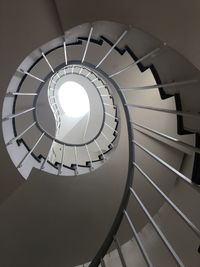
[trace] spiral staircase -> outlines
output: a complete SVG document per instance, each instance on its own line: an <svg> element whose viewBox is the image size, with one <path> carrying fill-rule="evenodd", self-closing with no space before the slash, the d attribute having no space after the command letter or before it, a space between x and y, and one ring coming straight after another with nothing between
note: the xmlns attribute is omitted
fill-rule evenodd
<svg viewBox="0 0 200 267"><path fill-rule="evenodd" d="M119 23L103 21L82 24L64 32L64 34L41 46L32 52L20 63L9 84L4 99L2 115L2 123L4 146L12 161L12 165L21 180L17 188L2 204L0 212L1 219L0 230L2 234L1 256L2 266L128 266L199 266L200 259L199 248L200 227L199 212L199 156L200 152L199 143L200 120L198 95L200 76L199 71L183 57L165 43L136 28ZM91 107L90 116L82 121L70 137L71 142L59 137L62 122L59 105L56 95L56 87L60 80L68 78L73 81L87 83L87 88L91 88L92 95L87 91ZM74 142L80 132L80 142ZM83 122L85 130L79 131Z"/></svg>

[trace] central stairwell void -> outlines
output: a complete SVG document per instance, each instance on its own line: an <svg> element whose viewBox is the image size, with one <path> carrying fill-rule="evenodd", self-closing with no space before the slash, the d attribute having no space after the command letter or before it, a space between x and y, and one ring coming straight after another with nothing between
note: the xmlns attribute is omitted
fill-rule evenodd
<svg viewBox="0 0 200 267"><path fill-rule="evenodd" d="M98 251L85 263L79 262L77 266L88 266L92 267L103 266L138 266L182 266L198 267L200 262L200 254L198 253L200 232L199 189L200 180L199 167L199 144L200 122L198 93L200 76L199 72L179 54L164 43L137 29L111 22L99 21L92 24L87 23L71 29L62 36L42 46L31 53L20 65L11 80L4 101L2 116L2 125L5 143L9 154L14 164L24 178L27 180L33 168L55 175L64 176L80 175L92 172L101 167L115 154L119 141L126 137L121 132L127 131L129 148L127 152L129 159L126 183L119 208L104 241ZM193 205L188 205L188 198Z"/></svg>

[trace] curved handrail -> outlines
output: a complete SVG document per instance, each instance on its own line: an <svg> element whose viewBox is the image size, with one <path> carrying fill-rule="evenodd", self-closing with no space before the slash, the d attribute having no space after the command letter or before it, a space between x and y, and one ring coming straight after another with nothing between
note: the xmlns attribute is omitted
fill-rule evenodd
<svg viewBox="0 0 200 267"><path fill-rule="evenodd" d="M128 131L129 153L129 158L128 171L125 188L119 208L108 233L102 245L93 259L90 264L89 267L97 267L101 262L101 260L105 255L110 247L119 228L121 223L124 216L124 210L127 206L130 195L130 189L128 189L132 186L134 171L134 165L131 163L133 162L135 157L134 148L133 141L132 143L133 137L133 133L130 121L131 121L130 116L130 114L128 108L126 104L126 100L122 92L119 87L116 83L115 81L108 77L108 75L101 70L98 71L103 74L113 85L117 92L123 106L126 119L127 127Z"/></svg>
<svg viewBox="0 0 200 267"><path fill-rule="evenodd" d="M92 267L97 267L101 263L104 256L107 252L112 242L116 240L115 236L121 224L122 218L129 216L126 212L126 208L131 194L132 193L143 209L143 211L147 211L142 204L142 202L137 196L131 186L133 180L134 168L137 166L134 159L134 146L135 142L134 141L133 134L130 117L128 105L122 91L118 86L111 78L117 75L119 73L115 73L109 76L102 71L98 69L99 73L102 73L108 79L110 83L112 83L117 92L123 106L126 119L127 127L128 131L129 151L129 165L127 178L125 187L120 205L108 234L99 250L89 266ZM192 229L199 235L199 230L189 221L187 219L181 212L178 208L173 205L170 201L158 188L154 183L150 184L166 199L167 199L170 204L175 210L179 212L184 220L189 223ZM177 259L177 263L181 266L183 266L182 263L177 256L173 249L169 246L168 242L160 231L160 230L154 222L150 214L146 212L150 220L160 234L162 238L167 245L169 249L175 257ZM158 50L154 50L146 56L148 56L153 54ZM131 65L136 64L144 58L144 57ZM146 175L145 177L150 181L150 178ZM75 166L77 172L77 160ZM183 114L180 110L178 115ZM90 64L86 62L85 64L89 66ZM91 166L93 161L90 160ZM131 90L129 88L123 90ZM75 153L77 153L75 145ZM159 85L158 88L163 86ZM156 111L161 111L160 109ZM141 247L141 243L139 242L139 243ZM142 88L145 89L147 88Z"/></svg>
<svg viewBox="0 0 200 267"><path fill-rule="evenodd" d="M52 75L52 73L49 73L44 80L39 78L35 76L40 83L36 93L26 94L27 95L29 95L34 96L33 107L34 112L33 113L34 121L34 125L38 126L37 127L44 135L45 136L49 138L53 141L62 145L73 146L75 145L73 145L64 143L61 141L56 139L50 135L42 128L37 119L36 110L36 102L39 94L38 93L41 89L43 85ZM13 108L13 114L15 113L15 109L17 97L25 95L25 93L24 94L20 93L20 89L23 83L23 82L27 76L33 76L27 71L23 71L22 73L24 74L20 83L15 93L11 93L7 94L14 97ZM100 135L103 129L105 120L106 112L106 111L103 103L103 110L104 109L103 115L104 119L102 123L101 128L97 135L93 139L86 143L86 145L87 145L95 141ZM109 151L114 147L113 144L117 136L116 134L113 134L114 138L110 141L109 148L105 153ZM15 121L15 116L13 116L12 120L13 126L13 130L15 134L15 138L17 138L17 135ZM114 131L115 133L118 126L117 111L116 109L115 117L115 121L116 123ZM31 153L32 156L37 159L37 157L34 153L27 145L23 140L24 144ZM37 63L44 57L41 57L35 61L29 69L29 72ZM55 68L54 71L58 71L59 70L66 65L63 63ZM81 62L78 61L74 62L75 61L71 62L68 62L69 65L73 65ZM99 91L100 90L97 90L102 102L102 104L103 100ZM85 146L85 144L76 144L77 147L81 146ZM100 158L99 156L99 160L92 160L92 162L95 162L103 159L101 157ZM107 87L105 83L104 85L106 89L107 88L109 94L109 90ZM114 105L114 100L112 97L113 107ZM87 68L89 67L84 64L84 67ZM52 51L56 50L56 48L55 47ZM45 53L46 54L50 53L49 52L49 51ZM41 154L39 158L43 157ZM70 167L69 168L73 170L73 169L74 168ZM60 49L60 46L56 47ZM8 142L9 145L12 142ZM45 162L47 162L46 159ZM63 166L65 166L64 163Z"/></svg>

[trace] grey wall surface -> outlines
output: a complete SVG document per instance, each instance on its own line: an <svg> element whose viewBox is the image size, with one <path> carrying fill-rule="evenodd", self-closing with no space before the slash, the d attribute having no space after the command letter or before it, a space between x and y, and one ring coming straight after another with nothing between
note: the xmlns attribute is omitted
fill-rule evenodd
<svg viewBox="0 0 200 267"><path fill-rule="evenodd" d="M1 238L0 249L0 264L5 267L16 266L42 267L47 266L51 267L73 266L89 260L94 256L104 240L112 223L119 206L121 200L125 185L128 167L128 142L126 125L123 123L122 132L122 137L115 151L110 159L100 168L95 171L85 175L69 177L56 176L36 170L34 170L28 180L0 206L0 234ZM122 112L122 121L124 121L124 117Z"/></svg>
<svg viewBox="0 0 200 267"><path fill-rule="evenodd" d="M80 1L82 0L69 2L64 0L54 0L56 2L63 26L65 30L77 25L87 22L91 22L99 20L105 20L118 22L123 24L132 25L152 34L159 39L166 42L189 60L197 67L200 69L200 37L198 33L199 32L200 18L199 14L200 6L200 1L196 0L170 0L166 1L154 0L151 1L147 0L127 0L123 1L109 0L94 1L90 0Z"/></svg>
<svg viewBox="0 0 200 267"><path fill-rule="evenodd" d="M33 50L44 43L60 35L61 31L55 11L54 1L48 0L25 1L27 0L13 1L8 1L0 1L0 33L1 37L0 48L1 73L0 78L0 108L2 111L2 105L4 96L10 79L18 66L27 55ZM8 196L24 181L12 163L6 151L2 135L2 129L0 130L1 172L0 201L1 202Z"/></svg>

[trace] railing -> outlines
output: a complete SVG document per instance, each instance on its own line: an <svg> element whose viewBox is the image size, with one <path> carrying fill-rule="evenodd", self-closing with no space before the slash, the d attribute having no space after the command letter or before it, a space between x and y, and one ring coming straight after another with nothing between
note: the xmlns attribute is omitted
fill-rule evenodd
<svg viewBox="0 0 200 267"><path fill-rule="evenodd" d="M132 230L133 236L142 254L147 266L152 267L154 266L146 250L144 245L139 236L134 225L134 223L131 219L126 208L128 201L136 201L139 205L143 213L144 213L164 244L166 248L170 253L177 265L177 266L184 267L185 265L182 260L178 255L168 239L154 219L150 212L144 204L132 186L130 186L132 182L130 176L129 179L130 183L126 185L125 193L126 197L126 201L121 203L124 208L123 212L120 205L119 211L123 213L120 217L119 215L115 218L114 223L109 233L110 237L108 246L108 236L106 239L101 249L89 266L92 267L98 266L100 263L102 267L106 266L104 259L104 257L109 249L109 244L110 246L114 242L116 248L118 252L120 261L122 266L126 267L126 260L123 255L121 247L118 239L117 238L117 233L120 228L120 224L123 218L125 218L131 230ZM193 223L189 217L185 215L177 205L168 197L142 168L133 160L132 164L142 175L146 180L152 187L175 212L199 239L200 239L200 229ZM191 179L180 172L159 157L133 139L132 140L133 145L138 147L148 155L171 171L180 178L180 180L184 182L193 189L199 193L200 191L200 187L192 182ZM155 133L175 142L179 142L181 145L186 147L195 152L200 153L199 149L169 136L163 134L155 130L133 122L130 119L128 122L131 127L130 133L131 139L133 130L135 130L134 126L139 126L154 133ZM124 103L124 108L133 106ZM153 108L158 112L163 110ZM133 198L129 199L129 195L133 196ZM132 153L134 153L134 149L132 146ZM127 191L127 186L129 186L129 190ZM181 115L185 115L185 113L181 113ZM173 114L173 112L169 112Z"/></svg>
<svg viewBox="0 0 200 267"><path fill-rule="evenodd" d="M63 152L67 146L74 146L76 153L76 162L67 167L75 172L76 176L78 173L78 168L79 164L78 159L78 151L79 147L85 148L85 152L88 156L88 161L85 166L93 171L94 163L106 159L105 154L114 148L114 144L117 137L118 131L116 130L118 126L118 120L116 108L111 92L109 90L108 85L104 83L94 71L86 65L82 65L85 59L89 43L87 43L81 63L77 62L74 63L67 60L66 42L63 43L64 51L64 58L65 62L64 67L62 65L54 69L47 57L48 52L45 53L41 51L42 58L39 60L44 59L51 72L47 77L40 78L30 72L31 68L27 71L20 69L20 72L25 76L22 76L22 81L16 91L6 93L8 98L13 97L13 113L4 117L2 121L10 120L14 120L13 123L15 136L6 143L7 146L19 141L27 133L31 134L32 127L37 127L42 134L42 136L21 160L17 166L17 168L22 168L25 160L33 154L35 158L34 151L43 137L51 140L52 144L50 150L45 157L44 150L40 157L44 158L42 163L40 169L44 170L46 165L49 161L50 155L53 150L53 146L60 145ZM70 72L74 74L75 73L87 78L95 87L100 97L104 109L102 125L100 130L94 138L88 142L81 144L69 144L56 139L57 133L59 132L61 124L61 116L55 97L54 88L48 88L48 98L55 118L56 126L55 136L53 136L46 131L41 125L38 119L36 103L43 85L48 82L49 78L54 83L53 77L57 75L60 77L57 70L59 69L63 72L63 76L67 74L67 69L71 70ZM34 122L20 133L17 135L16 128L16 123L15 118L33 112ZM33 104L34 106L21 112L16 113L15 110L16 101L18 97L29 97L34 97ZM28 77L36 80L40 83L38 89L34 92L19 92L24 80ZM62 169L66 167L64 160L64 154L62 153L60 162L58 162L56 155L53 164L59 164L58 175L62 175ZM99 152L99 156L97 159L91 157L90 146L93 142ZM108 150L103 152L101 145L98 140L99 136L102 136L108 147ZM106 122L107 116L115 120L115 129ZM114 133L112 139L103 132L105 127ZM86 69L87 75L82 74ZM106 103L106 99L109 99L110 103ZM111 108L115 111L111 115ZM59 50L60 46L57 47Z"/></svg>
<svg viewBox="0 0 200 267"><path fill-rule="evenodd" d="M200 153L200 149L155 129L136 122L131 118L130 109L136 109L149 110L156 112L191 118L199 118L199 113L187 111L174 110L134 104L127 102L126 92L142 91L155 89L187 86L198 82L197 78L186 81L169 82L169 83L145 85L141 87L121 88L116 83L115 78L153 56L159 56L166 44L160 46L147 53L142 57L136 60L131 64L109 75L103 72L100 68L102 64L109 56L123 38L128 35L128 31L124 31L105 55L95 67L89 64L84 64L83 67L78 68L78 74L81 75L84 68L94 68L113 85L117 92L123 106L125 114L129 141L129 168L125 188L120 206L114 219L111 227L101 247L89 265L91 267L97 267L100 263L102 267L106 266L104 259L105 255L107 254L112 243L114 243L118 252L120 261L123 267L127 266L125 257L117 235L121 225L122 219L126 220L130 228L147 266L151 267L155 266L152 261L136 229L136 225L129 214L127 208L128 203L134 201L139 205L141 210L145 215L178 266L185 266L181 258L171 244L167 236L161 229L151 213L140 198L135 189L133 183L134 170L138 171L157 194L158 193L163 200L181 219L186 226L200 239L200 230L192 221L165 192L163 192L146 171L142 169L140 163L136 162L134 154L136 147L145 153L145 155L150 157L159 164L167 169L177 177L179 182L183 182L199 194L199 186L192 182L191 179L140 143L134 139L133 131L137 131L141 132L144 130L150 133L175 143L189 150L193 153ZM58 141L43 130L41 135L31 150L23 157L18 166L21 167L24 162L32 153L43 137L49 137L52 141L51 147L40 168L44 169L53 148L54 142L60 144L62 150L60 163L57 174L61 175L64 167L64 158L67 144ZM36 125L39 123L35 121L22 132L7 142L7 146L20 139ZM75 161L73 171L77 175L79 171L79 162L78 145L73 145ZM94 27L90 27L89 33L82 59L79 63L83 64L85 61ZM88 169L94 169L94 162L92 158L88 143L83 144L88 157ZM14 119L29 112L34 111L35 106L19 113L7 115L4 120ZM37 97L39 93L20 93L20 90L15 92L9 92L8 96L18 97L23 96L32 96ZM98 150L102 160L106 159L105 153L99 144L96 137L93 141ZM37 80L43 84L46 80L36 76L27 71L21 70L24 75ZM64 59L65 65L69 65L65 40L62 45L64 52ZM42 56L48 65L51 72L55 74L55 70L47 58L46 54L42 52ZM56 107L54 113L58 130L60 125L59 114ZM111 130L115 135L119 134L117 129L104 122L105 126ZM100 133L106 141L110 141L110 147L114 146L113 141L111 142L101 128ZM98 77L91 78L92 72L88 69L87 78L94 83ZM105 115L115 119L118 123L118 117L111 114L105 109ZM111 97L109 90L106 94L100 94L102 99L106 97ZM71 63L71 73L75 72L75 63ZM115 108L117 106L106 103L102 100L105 107L110 106ZM106 84L98 85L96 89L106 88ZM54 98L53 89L51 94L49 94L49 99ZM62 71L66 74L65 66ZM43 128L39 127L40 131Z"/></svg>
<svg viewBox="0 0 200 267"><path fill-rule="evenodd" d="M200 238L200 231L198 228L177 206L156 184L139 166L134 159L134 155L135 147L137 146L147 154L178 176L180 179L199 193L200 191L200 187L192 182L190 178L186 176L162 159L134 140L133 135L134 126L138 126L179 144L189 149L194 152L199 153L199 149L183 142L177 139L161 133L157 131L131 121L129 111L130 108L139 108L152 110L158 112L162 112L189 117L199 117L199 113L185 112L174 110L170 110L159 108L136 105L127 102L124 95L125 91L136 90L147 90L155 88L164 88L180 86L186 86L198 82L198 79L169 83L161 85L157 84L140 87L130 88L119 88L118 92L125 109L128 128L130 145L129 143L129 163L135 167L143 176L156 192L158 192L163 199L176 213L198 238ZM131 229L136 242L147 265L147 266L152 267L154 266L137 232L133 222L131 220L126 209L128 201L134 201L128 198L132 195L150 222L178 266L183 267L185 266L182 260L178 255L165 234L161 230L156 222L132 186L133 170L132 166L129 166L129 172L125 189L122 201L116 217L112 226L102 246L94 258L89 265L89 267L96 267L100 265L104 267L106 266L104 258L110 247L113 241L118 252L119 257L122 267L127 267L119 241L117 237L117 233L120 228L121 223L124 217L126 219ZM128 70L149 57L157 55L158 52L161 52L162 47L159 47L148 53L140 59L124 68L108 76L110 79ZM106 58L109 54L109 51L97 66L98 67ZM165 42L163 46L167 46ZM113 47L115 47L114 43ZM117 88L116 83L115 86Z"/></svg>
<svg viewBox="0 0 200 267"><path fill-rule="evenodd" d="M185 266L181 259L176 252L170 243L168 239L159 227L153 217L145 206L142 201L139 197L134 189L130 185L129 189L130 191L125 193L127 197L126 201L123 204L124 207L123 214L127 221L132 231L134 237L143 256L147 266L152 267L154 266L150 259L146 250L137 232L133 222L131 220L126 209L126 207L129 196L130 193L138 203L144 213L147 217L162 241L168 250L171 254L178 266L183 267ZM156 184L139 166L133 159L133 165L143 176L149 183L160 195L177 214L183 221L194 233L200 239L200 231L194 224L177 206ZM188 185L200 192L200 187L193 183L192 183L190 179L181 173L159 157L138 143L134 140L132 140L133 144L141 149L160 163L173 172L184 181ZM121 247L118 240L116 236L117 232L116 225L116 223L120 229L120 224L118 220L122 221L122 215L115 218L114 224L109 233L110 235L112 232L112 237L110 236L110 246L114 242L116 246L122 266L127 267L126 262L122 252ZM97 266L101 263L101 266L106 266L103 259L105 255L103 246L106 246L106 250L108 251L109 247L105 241L101 249L94 260L91 262L90 267ZM197 148L190 147L191 148L195 150ZM129 105L125 105L125 107ZM134 149L132 152L134 153ZM131 199L129 201L133 201ZM134 125L134 123L131 124Z"/></svg>

